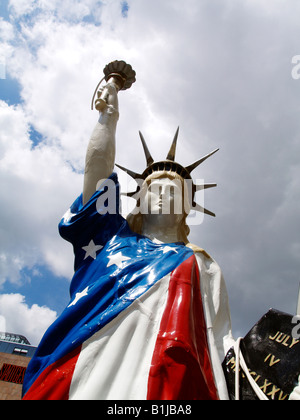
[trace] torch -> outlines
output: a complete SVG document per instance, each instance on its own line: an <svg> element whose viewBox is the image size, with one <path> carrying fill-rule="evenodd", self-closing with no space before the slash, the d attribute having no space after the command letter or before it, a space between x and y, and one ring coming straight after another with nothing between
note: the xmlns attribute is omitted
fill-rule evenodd
<svg viewBox="0 0 300 420"><path fill-rule="evenodd" d="M104 76L98 84L95 90L92 100L91 109L93 110L95 96L99 87L104 80L108 83L113 83L116 87L118 92L121 90L125 90L131 87L131 86L136 80L136 74L130 65L123 61L116 61L111 62L103 68ZM98 97L95 102L95 108L100 112L104 111L107 106L107 101L109 94L108 89L104 88L102 92L98 92Z"/></svg>

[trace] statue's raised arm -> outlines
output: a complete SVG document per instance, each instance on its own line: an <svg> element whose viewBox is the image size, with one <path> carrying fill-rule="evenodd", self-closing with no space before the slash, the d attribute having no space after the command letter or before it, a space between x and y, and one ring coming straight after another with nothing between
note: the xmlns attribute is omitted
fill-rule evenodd
<svg viewBox="0 0 300 420"><path fill-rule="evenodd" d="M104 110L100 114L99 119L91 136L86 155L83 194L83 204L84 206L95 192L97 184L100 180L105 179L110 176L113 170L115 161L115 137L117 124L119 116L118 101L117 92L118 88L116 84L110 81L105 87L102 92L106 91L107 97L107 105Z"/></svg>
<svg viewBox="0 0 300 420"><path fill-rule="evenodd" d="M97 109L100 113L99 120L92 134L88 147L86 156L83 195L83 205L85 205L96 191L96 187L99 181L107 178L112 173L115 161L115 138L117 122L119 117L118 100L117 91L129 89L135 81L135 72L130 65L123 61L115 61L108 64L104 69L104 77L96 88L95 94L100 84L105 79L107 84L98 91L98 97L95 103ZM94 94L92 101L92 109L94 100Z"/></svg>

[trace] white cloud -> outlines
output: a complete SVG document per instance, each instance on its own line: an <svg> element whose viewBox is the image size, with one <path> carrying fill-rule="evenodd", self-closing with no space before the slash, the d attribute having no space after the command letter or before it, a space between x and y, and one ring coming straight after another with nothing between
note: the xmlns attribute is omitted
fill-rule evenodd
<svg viewBox="0 0 300 420"><path fill-rule="evenodd" d="M10 23L6 21L1 17L0 18L0 70L1 76L0 74L0 79L5 79L6 77L6 63L8 59L11 55L13 51L13 47L11 44L15 36L14 26Z"/></svg>
<svg viewBox="0 0 300 420"><path fill-rule="evenodd" d="M41 15L45 15L48 17L55 17L55 19L70 21L75 22L79 21L80 22L85 18L91 15L95 18L100 15L100 11L102 8L103 2L98 0L86 0L83 2L80 0L67 0L63 1L55 0L9 0L9 4L10 10L14 17L20 19L30 18L33 12L36 19Z"/></svg>
<svg viewBox="0 0 300 420"><path fill-rule="evenodd" d="M0 38L2 42L9 41L11 41L14 37L15 33L14 28L12 24L6 21L2 18L0 16Z"/></svg>
<svg viewBox="0 0 300 420"><path fill-rule="evenodd" d="M25 297L19 294L2 294L0 297L0 318L2 318L4 330L0 330L13 333L24 335L26 336L32 345L38 345L39 341L46 330L55 320L57 316L56 312L53 311L45 306L41 307L35 304L30 307L26 304Z"/></svg>
<svg viewBox="0 0 300 420"><path fill-rule="evenodd" d="M34 6L35 0L20 0L14 1L16 0L10 0L9 2L9 6L14 13L14 14L16 17L20 17L23 15L24 15L28 14L34 10L35 4Z"/></svg>
<svg viewBox="0 0 300 420"><path fill-rule="evenodd" d="M6 328L6 320L4 316L0 315L0 330L1 332L5 332L7 331Z"/></svg>

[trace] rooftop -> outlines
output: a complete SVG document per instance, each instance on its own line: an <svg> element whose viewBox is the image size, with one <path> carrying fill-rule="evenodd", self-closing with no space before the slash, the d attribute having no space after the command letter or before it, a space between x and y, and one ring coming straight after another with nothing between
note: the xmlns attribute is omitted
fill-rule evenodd
<svg viewBox="0 0 300 420"><path fill-rule="evenodd" d="M6 341L8 342L21 344L30 345L30 343L26 337L18 334L16 334L5 332L0 332L0 340Z"/></svg>

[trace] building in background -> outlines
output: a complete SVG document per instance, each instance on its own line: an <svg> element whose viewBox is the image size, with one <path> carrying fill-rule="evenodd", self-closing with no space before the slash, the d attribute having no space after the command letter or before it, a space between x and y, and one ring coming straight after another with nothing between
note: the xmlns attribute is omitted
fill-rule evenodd
<svg viewBox="0 0 300 420"><path fill-rule="evenodd" d="M0 400L21 400L22 386L26 369L30 361L34 354L36 347L30 345L30 342L23 336L17 334L5 333L0 332Z"/></svg>

